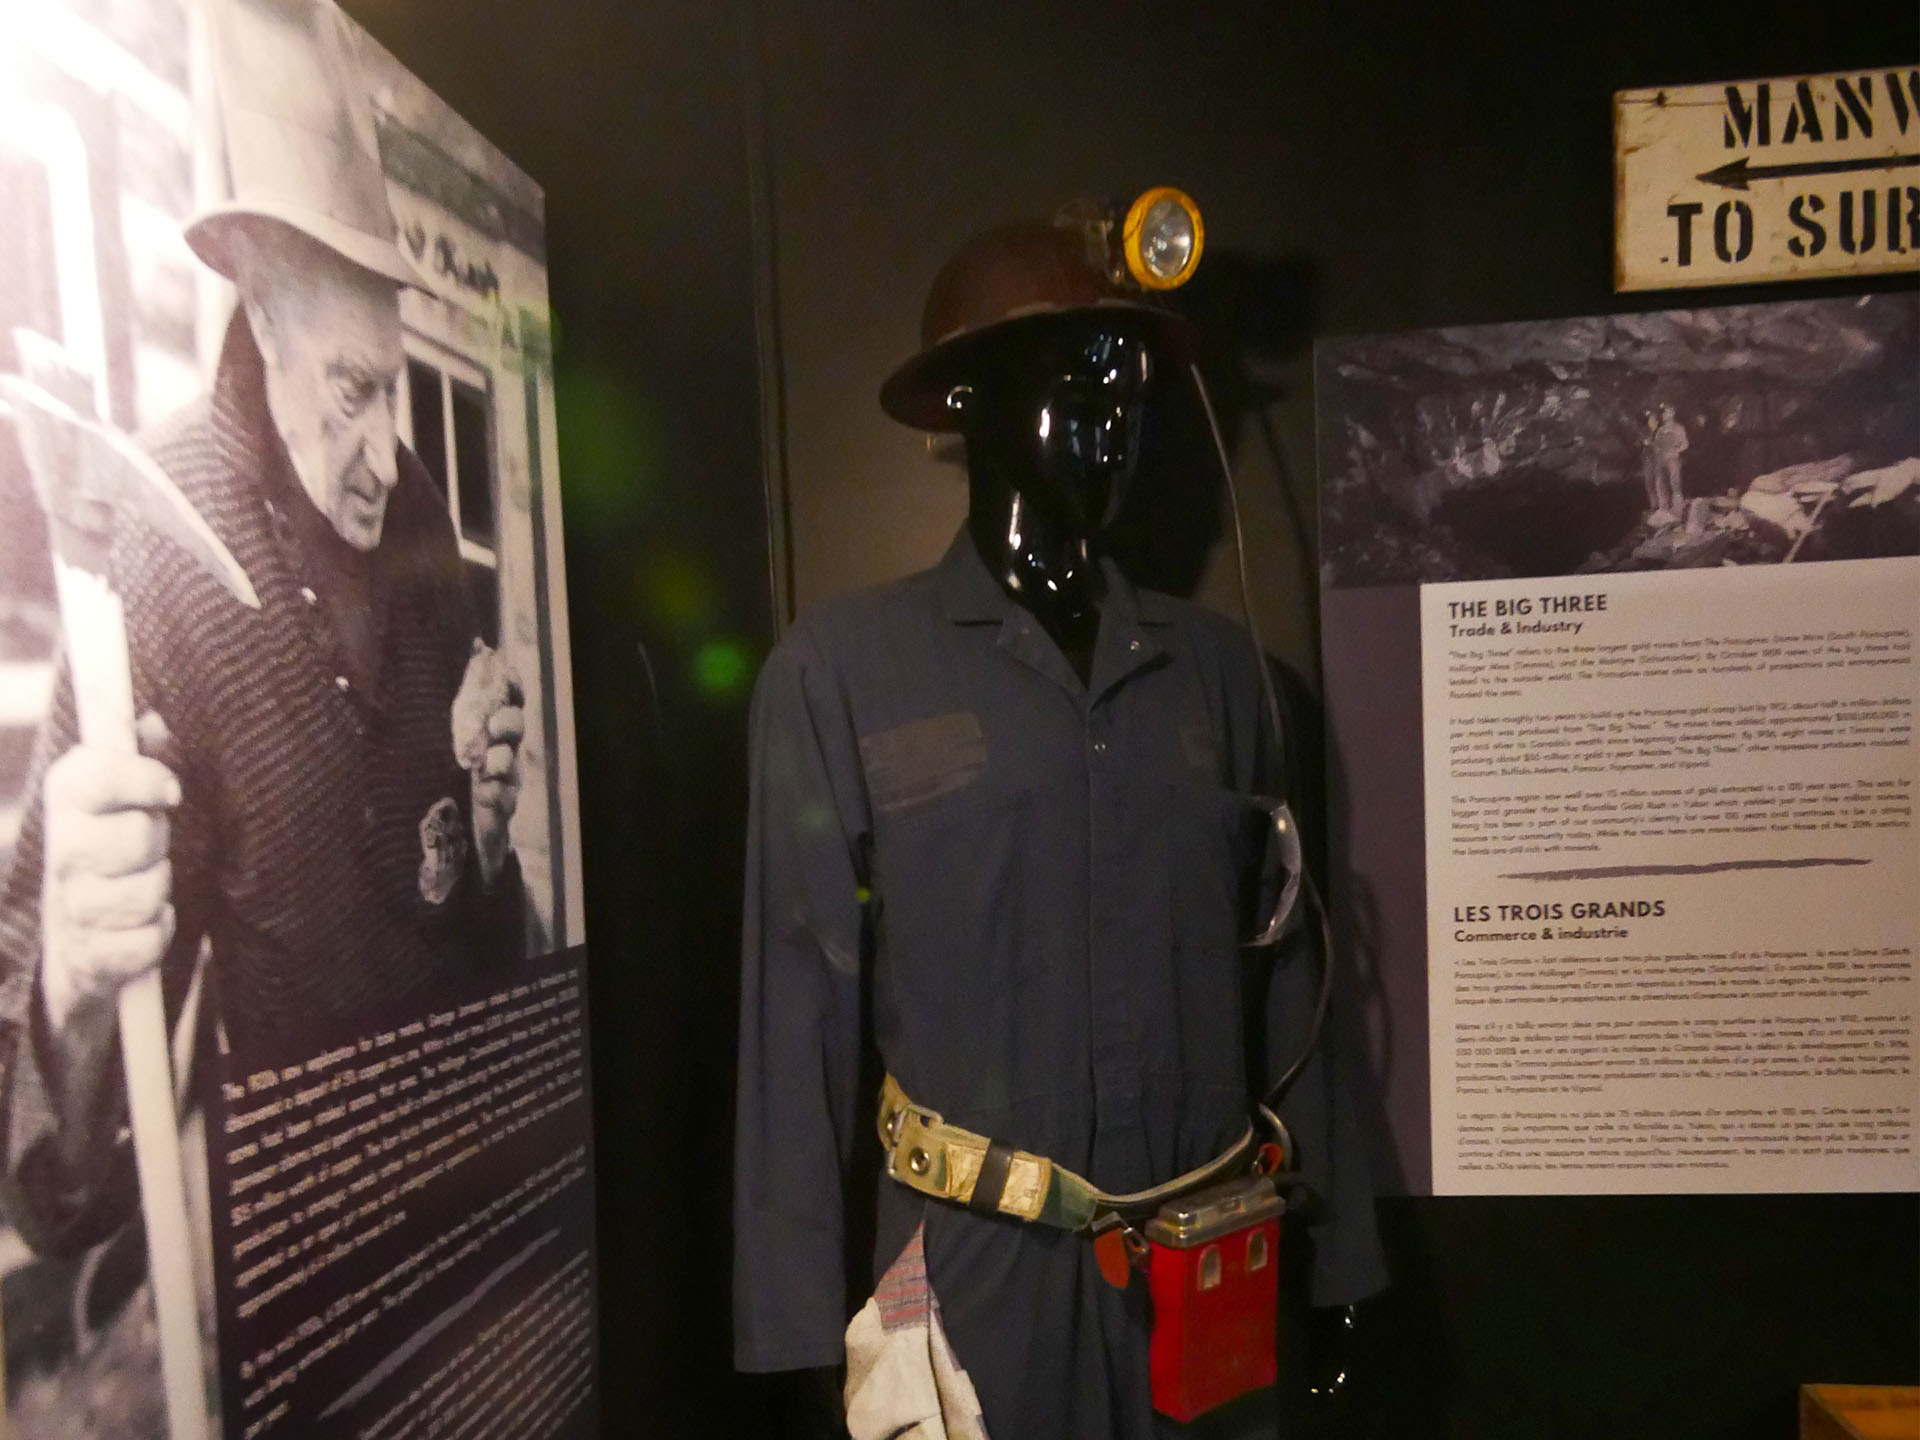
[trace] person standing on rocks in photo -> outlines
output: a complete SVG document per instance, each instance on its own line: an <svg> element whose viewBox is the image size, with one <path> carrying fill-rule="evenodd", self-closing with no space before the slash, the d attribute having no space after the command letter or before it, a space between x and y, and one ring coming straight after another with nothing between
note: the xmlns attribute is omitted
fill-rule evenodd
<svg viewBox="0 0 1920 1440"><path fill-rule="evenodd" d="M1685 500L1681 477L1681 456L1690 446L1687 432L1677 419L1674 407L1670 403L1660 406L1660 421L1653 429L1649 439L1655 507L1655 512L1677 520L1684 515Z"/></svg>

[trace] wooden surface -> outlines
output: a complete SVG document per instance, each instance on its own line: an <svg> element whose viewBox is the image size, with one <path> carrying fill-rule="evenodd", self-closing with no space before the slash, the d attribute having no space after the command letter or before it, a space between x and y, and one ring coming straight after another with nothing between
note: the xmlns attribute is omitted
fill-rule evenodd
<svg viewBox="0 0 1920 1440"><path fill-rule="evenodd" d="M1807 1385L1801 1391L1801 1440L1920 1440L1920 1387L1836 1385Z"/></svg>
<svg viewBox="0 0 1920 1440"><path fill-rule="evenodd" d="M1920 69L1891 57L1878 69L1622 91L1615 94L1615 289L1625 291L1749 283L1821 276L1881 274L1920 266L1915 230L1920 178Z"/></svg>

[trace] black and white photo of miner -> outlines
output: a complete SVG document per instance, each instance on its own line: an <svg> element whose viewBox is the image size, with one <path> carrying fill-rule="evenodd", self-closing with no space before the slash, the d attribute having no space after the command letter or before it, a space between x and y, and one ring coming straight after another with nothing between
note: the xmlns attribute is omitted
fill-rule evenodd
<svg viewBox="0 0 1920 1440"><path fill-rule="evenodd" d="M1329 585L1354 586L1842 559L1920 553L1920 300L1907 293L1427 331L1324 341L1317 358L1324 564Z"/></svg>
<svg viewBox="0 0 1920 1440"><path fill-rule="evenodd" d="M398 434L396 408L405 364L399 295L421 279L400 246L348 23L324 0L237 0L213 10L230 195L191 217L185 237L201 264L236 288L209 391L136 437L244 570L260 604L248 610L178 546L134 514L101 518L106 575L123 602L142 754L82 744L52 593L46 527L10 523L0 538L8 682L25 673L23 652L47 656L52 697L30 746L0 755L19 798L0 852L0 1152L11 1434L17 1436L162 1435L154 1321L115 1016L120 987L158 966L177 1058L202 1075L216 1052L286 1040L521 959L536 936L509 828L521 784L522 688L478 613L443 496ZM3 457L10 521L64 480L9 430ZM32 363L33 337L7 333L5 369L51 387L62 378ZM186 1122L189 1189L206 1184L196 1112ZM9 315L32 322L32 295L13 294Z"/></svg>

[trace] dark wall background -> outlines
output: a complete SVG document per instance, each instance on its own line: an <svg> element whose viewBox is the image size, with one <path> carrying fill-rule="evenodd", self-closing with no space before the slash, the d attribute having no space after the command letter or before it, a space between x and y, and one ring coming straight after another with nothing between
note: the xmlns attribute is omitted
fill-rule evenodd
<svg viewBox="0 0 1920 1440"><path fill-rule="evenodd" d="M886 370L912 348L924 285L958 239L999 217L1046 213L1069 196L1179 183L1206 209L1210 254L1195 289L1245 491L1257 600L1270 648L1313 672L1310 336L1661 305L1610 295L1610 92L1619 87L1913 62L1920 32L1911 5L1652 4L1563 7L1231 3L1044 6L1007 0L853 6L822 0L346 0L355 16L547 188L593 983L606 1434L644 1437L788 1435L780 1387L730 1374L728 1181L746 689L784 606L927 564L947 542L965 503L957 469L880 416L872 396ZM1371 1318L1359 1425L1380 1436L1788 1436L1799 1381L1916 1379L1920 1211L1912 1197L1733 1197L1712 1199L1389 1201L1383 1212L1401 1282ZM1192 475L1172 490L1186 510L1190 589L1232 609L1209 482Z"/></svg>

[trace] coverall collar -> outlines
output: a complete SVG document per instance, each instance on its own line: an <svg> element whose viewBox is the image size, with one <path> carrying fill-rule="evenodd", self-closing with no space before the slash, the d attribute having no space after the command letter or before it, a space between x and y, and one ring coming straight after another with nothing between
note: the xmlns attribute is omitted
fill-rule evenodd
<svg viewBox="0 0 1920 1440"><path fill-rule="evenodd" d="M1036 619L1002 590L982 561L964 523L936 569L937 586L947 617L957 625L999 624L998 643L1023 663L1094 704L1135 672L1159 661L1166 652L1149 631L1173 622L1172 602L1155 592L1137 590L1110 557L1100 558L1105 587L1090 683L1085 688Z"/></svg>

